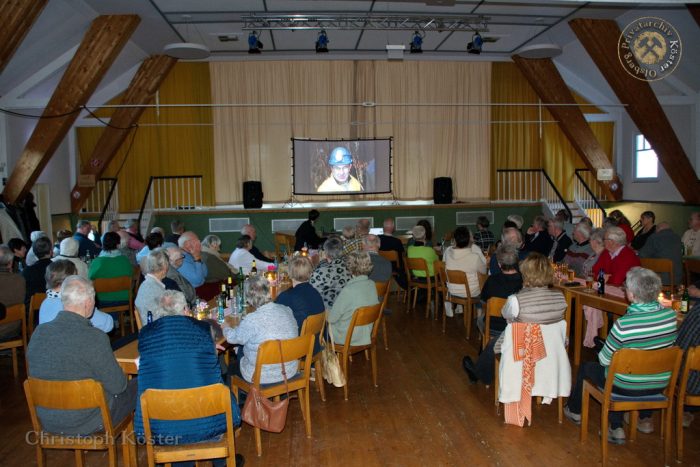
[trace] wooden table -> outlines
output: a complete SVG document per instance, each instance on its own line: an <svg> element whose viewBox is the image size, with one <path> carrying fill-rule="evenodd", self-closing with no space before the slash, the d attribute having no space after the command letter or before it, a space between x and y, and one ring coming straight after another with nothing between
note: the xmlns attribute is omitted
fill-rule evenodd
<svg viewBox="0 0 700 467"><path fill-rule="evenodd" d="M573 365L578 366L580 361L584 323L583 316L583 306L585 305L621 316L625 314L629 304L624 298L617 296L605 294L601 296L595 290L583 287L577 287L571 290L571 299L575 301L575 320L576 324L574 334L574 360Z"/></svg>

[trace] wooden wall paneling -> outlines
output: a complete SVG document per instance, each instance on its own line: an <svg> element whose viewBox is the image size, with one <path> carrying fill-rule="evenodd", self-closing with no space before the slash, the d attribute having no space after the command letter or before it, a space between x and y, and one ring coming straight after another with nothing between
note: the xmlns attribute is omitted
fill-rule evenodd
<svg viewBox="0 0 700 467"><path fill-rule="evenodd" d="M85 35L76 53L56 88L42 116L62 115L55 118L43 118L39 120L7 182L3 194L5 201L12 204L22 199L31 188L57 148L79 115L80 108L85 104L140 22L138 15L108 15L96 18Z"/></svg>
<svg viewBox="0 0 700 467"><path fill-rule="evenodd" d="M627 112L639 130L644 135L654 149L659 160L685 201L696 204L700 203L700 193L696 173L649 83L635 78L626 72L619 61L617 46L621 31L616 22L612 20L601 20L578 18L569 22L572 29L621 102L626 105Z"/></svg>
<svg viewBox="0 0 700 467"><path fill-rule="evenodd" d="M556 118L561 129L588 168L594 173L599 169L613 169L611 162L588 124L579 106L547 105L551 104L570 104L576 102L573 95L558 71L551 59L526 59L514 54L513 60L549 111ZM616 174L612 182L599 182L604 191L614 200L620 200L622 196L622 183ZM617 185L615 190L610 189L614 181Z"/></svg>
<svg viewBox="0 0 700 467"><path fill-rule="evenodd" d="M47 3L47 0L2 0L0 3L0 32L0 74L8 63L35 21Z"/></svg>
<svg viewBox="0 0 700 467"><path fill-rule="evenodd" d="M90 156L81 168L81 175L94 175L95 180L99 179L106 168L118 151L137 122L145 110L145 107L119 107L112 114L109 126L105 128ZM125 92L120 104L144 105L149 103L177 61L177 59L163 55L157 55L144 60ZM75 185L71 193L71 202L72 212L76 214L80 210L92 191L93 187Z"/></svg>

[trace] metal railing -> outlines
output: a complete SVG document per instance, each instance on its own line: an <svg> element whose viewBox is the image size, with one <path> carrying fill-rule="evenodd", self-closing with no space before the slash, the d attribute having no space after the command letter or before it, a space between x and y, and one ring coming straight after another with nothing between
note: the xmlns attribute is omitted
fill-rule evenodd
<svg viewBox="0 0 700 467"><path fill-rule="evenodd" d="M601 196L605 197L605 194L595 181L593 183L594 188L592 189L589 183L592 178L594 181L593 174L587 169L576 169L574 183L574 200L578 208L586 214L592 221L595 227L601 227L605 218L607 215L605 210L600 203Z"/></svg>
<svg viewBox="0 0 700 467"><path fill-rule="evenodd" d="M203 175L186 175L184 176L151 176L144 197L139 214L140 232L149 232L153 212L161 210L189 210L198 209L203 206Z"/></svg>
<svg viewBox="0 0 700 467"><path fill-rule="evenodd" d="M498 201L513 202L541 202L549 212L545 214L552 216L563 208L572 219L571 210L562 196L553 183L551 179L544 169L497 169L496 194Z"/></svg>
<svg viewBox="0 0 700 467"><path fill-rule="evenodd" d="M118 191L116 178L101 178L96 181L95 186L91 192L82 209L82 213L94 214L98 214L102 215L105 211L113 211L118 212Z"/></svg>

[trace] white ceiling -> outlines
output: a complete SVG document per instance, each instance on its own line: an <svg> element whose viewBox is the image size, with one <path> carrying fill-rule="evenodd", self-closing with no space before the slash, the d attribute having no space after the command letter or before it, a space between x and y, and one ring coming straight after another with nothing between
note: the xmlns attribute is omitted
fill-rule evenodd
<svg viewBox="0 0 700 467"><path fill-rule="evenodd" d="M242 17L267 14L398 15L427 17L481 15L488 17L488 31L481 31L482 36L496 38L494 43L487 42L480 57L466 53L466 45L471 39L472 31L425 31L422 55L406 55L405 60L506 60L524 45L552 41L564 47L565 53L556 60L558 66L570 68L572 77L584 77L582 81L596 83L603 79L568 26L568 20L579 17L616 19L621 26L640 16L659 16L668 20L677 28L685 46L681 63L670 81L653 85L658 95L697 96L700 86L700 52L694 44L700 44L700 28L683 4L676 1L659 3L617 2L547 1L529 2L500 0L352 1L318 0L50 0L0 77L0 108L43 108L61 76L82 36L96 16L104 14L138 14L142 19L140 25L90 100L91 104L102 103L124 89L140 62L149 55L160 53L167 43L184 41L204 43L213 51L210 60L289 59L386 59L386 44L409 44L413 30L328 30L330 54L317 55L313 50L318 30L286 30L264 31L259 36L265 47L259 57L247 54L247 36ZM219 35L238 37L238 41L221 42ZM600 92L612 96L604 80L600 83Z"/></svg>

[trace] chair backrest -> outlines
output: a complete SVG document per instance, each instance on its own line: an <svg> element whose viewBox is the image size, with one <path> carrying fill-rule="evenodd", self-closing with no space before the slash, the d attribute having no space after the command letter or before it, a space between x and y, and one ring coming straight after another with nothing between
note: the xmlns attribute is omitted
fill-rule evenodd
<svg viewBox="0 0 700 467"><path fill-rule="evenodd" d="M121 277L107 278L96 278L93 282L96 293L115 292L128 290L131 297L131 287L132 276L119 276Z"/></svg>
<svg viewBox="0 0 700 467"><path fill-rule="evenodd" d="M488 278L488 275L480 272L477 272L478 279L479 283L479 289L482 290Z"/></svg>
<svg viewBox="0 0 700 467"><path fill-rule="evenodd" d="M384 281L386 282L375 282L376 292L377 290L377 296L380 297L380 301L386 296L388 291L390 282L388 281Z"/></svg>
<svg viewBox="0 0 700 467"><path fill-rule="evenodd" d="M679 388L679 396L682 400L687 390L688 379L690 371L700 371L700 346L696 346L689 348L686 354L682 373Z"/></svg>
<svg viewBox="0 0 700 467"><path fill-rule="evenodd" d="M652 270L658 274L663 273L669 274L670 284L671 288L675 288L675 279L673 271L673 263L670 259L658 258L640 258L641 267Z"/></svg>
<svg viewBox="0 0 700 467"><path fill-rule="evenodd" d="M46 293L34 293L30 299L29 314L29 319L27 332L29 336L32 334L38 322L38 315L41 305L46 298Z"/></svg>
<svg viewBox="0 0 700 467"><path fill-rule="evenodd" d="M446 274L445 265L444 261L440 260L435 260L433 266L435 275L436 287L438 291L442 291L446 290L447 277Z"/></svg>
<svg viewBox="0 0 700 467"><path fill-rule="evenodd" d="M497 297L490 297L486 303L485 319L485 323L484 338L482 344L482 348L485 348L490 338L490 327L491 317L500 317L501 315L502 309L506 302L506 299Z"/></svg>
<svg viewBox="0 0 700 467"><path fill-rule="evenodd" d="M466 297L471 298L469 285L466 273L460 270L446 270L447 283L454 285L464 285L466 292Z"/></svg>
<svg viewBox="0 0 700 467"><path fill-rule="evenodd" d="M6 344L2 348L8 348L15 347L15 345L9 345L16 342L18 347L21 339L21 345L26 346L27 340L27 333L26 318L25 305L22 303L6 307L6 314L4 318L0 320L0 325L11 323L17 321L21 321L21 333L19 338L8 341L3 341L2 344Z"/></svg>
<svg viewBox="0 0 700 467"><path fill-rule="evenodd" d="M412 274L413 271L425 271L426 277L430 277L429 270L425 259L421 258L407 258L406 263L408 271Z"/></svg>
<svg viewBox="0 0 700 467"><path fill-rule="evenodd" d="M320 333L323 329L326 321L327 311L323 311L325 312L308 316L304 321L300 332L300 336L311 335L316 335Z"/></svg>
<svg viewBox="0 0 700 467"><path fill-rule="evenodd" d="M143 325L139 309L135 307L134 308L134 317L137 329L137 331L140 331L143 326Z"/></svg>
<svg viewBox="0 0 700 467"><path fill-rule="evenodd" d="M675 388L682 357L682 350L678 347L675 346L656 350L626 349L622 349L615 352L612 359L609 369L608 374L613 375L619 374L624 375L644 375L657 374L667 372L672 372L664 392L668 397ZM606 398L611 394L615 378L607 377L605 387Z"/></svg>
<svg viewBox="0 0 700 467"><path fill-rule="evenodd" d="M381 314L382 305L380 302L379 304L357 308L353 314L346 336L345 347L349 349L352 337L355 327L367 325L374 323L376 323L372 330L372 340L375 340L378 330L378 324Z"/></svg>
<svg viewBox="0 0 700 467"><path fill-rule="evenodd" d="M399 261L399 259L398 252L394 250L382 250L378 251L379 255L391 262L394 267L398 267Z"/></svg>
<svg viewBox="0 0 700 467"><path fill-rule="evenodd" d="M69 410L92 409L96 408L100 409L106 434L112 433L112 422L102 386L99 382L91 379L68 381L53 381L38 379L30 377L24 383L24 389L34 430L38 432L42 431L41 423L36 413L36 407L41 407L49 409Z"/></svg>
<svg viewBox="0 0 700 467"><path fill-rule="evenodd" d="M253 383L259 386L261 374L262 365L271 365L284 363L282 359L287 363L304 358L307 361L311 361L313 354L314 336L310 334L290 339L281 340L281 347L282 353L280 356L280 347L277 340L269 340L262 343L258 349L256 364ZM304 365L304 378L306 379L310 370L311 365ZM289 374L286 376L290 378L294 376Z"/></svg>

